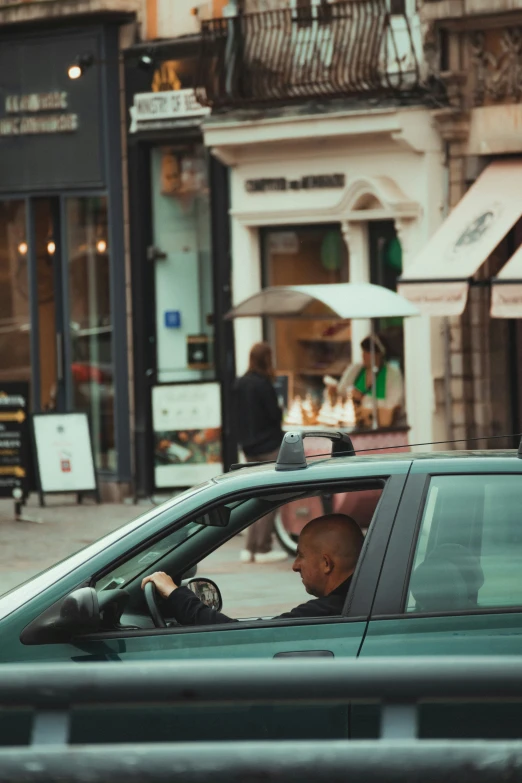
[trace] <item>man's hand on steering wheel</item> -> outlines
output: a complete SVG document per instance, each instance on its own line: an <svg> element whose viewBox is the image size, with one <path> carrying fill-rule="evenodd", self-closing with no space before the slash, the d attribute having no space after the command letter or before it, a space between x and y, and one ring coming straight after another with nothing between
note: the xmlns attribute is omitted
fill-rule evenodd
<svg viewBox="0 0 522 783"><path fill-rule="evenodd" d="M141 587L144 590L146 583L152 582L155 586L159 594L164 598L168 598L173 591L177 589L177 586L169 575L164 572L155 572L142 580Z"/></svg>

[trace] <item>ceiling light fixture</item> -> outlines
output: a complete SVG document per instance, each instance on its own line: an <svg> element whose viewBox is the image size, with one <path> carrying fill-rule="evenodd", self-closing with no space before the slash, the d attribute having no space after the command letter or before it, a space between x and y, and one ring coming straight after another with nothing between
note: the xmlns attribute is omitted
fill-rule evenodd
<svg viewBox="0 0 522 783"><path fill-rule="evenodd" d="M56 249L56 245L54 241L50 240L47 244L47 250L48 254L52 256L55 253Z"/></svg>
<svg viewBox="0 0 522 783"><path fill-rule="evenodd" d="M154 65L154 61L153 57L149 54L144 54L139 57L138 63L138 67L143 70L149 71L149 70L153 69Z"/></svg>
<svg viewBox="0 0 522 783"><path fill-rule="evenodd" d="M76 80L83 76L86 70L94 64L94 58L92 54L83 54L77 56L72 64L68 67L68 77L72 80Z"/></svg>
<svg viewBox="0 0 522 783"><path fill-rule="evenodd" d="M21 255L26 255L28 251L28 247L27 243L24 241L18 245L18 253Z"/></svg>
<svg viewBox="0 0 522 783"><path fill-rule="evenodd" d="M97 251L101 254L106 252L107 246L107 242L103 239L101 239L97 241L96 246Z"/></svg>

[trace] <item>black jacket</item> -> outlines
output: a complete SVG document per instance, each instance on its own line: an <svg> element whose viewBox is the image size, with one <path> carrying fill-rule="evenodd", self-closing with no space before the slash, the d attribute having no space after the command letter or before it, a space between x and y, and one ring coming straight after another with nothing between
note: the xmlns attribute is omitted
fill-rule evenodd
<svg viewBox="0 0 522 783"><path fill-rule="evenodd" d="M238 437L239 443L247 457L252 458L274 451L280 447L283 435L281 427L282 411L279 407L275 390L269 378L254 372L249 371L242 377L237 380L235 386L235 409L237 417Z"/></svg>
<svg viewBox="0 0 522 783"><path fill-rule="evenodd" d="M208 625L238 622L222 613L208 607L200 601L194 593L187 587L178 587L164 602L164 616L173 617L183 626ZM290 611L279 615L276 619L311 617L340 616L345 602L352 578L350 577L328 595L321 598L313 599L296 607Z"/></svg>

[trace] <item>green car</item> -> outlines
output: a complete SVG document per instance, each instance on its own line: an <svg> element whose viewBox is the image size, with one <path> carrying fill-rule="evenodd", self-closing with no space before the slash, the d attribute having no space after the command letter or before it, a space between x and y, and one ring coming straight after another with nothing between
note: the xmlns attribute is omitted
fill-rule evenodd
<svg viewBox="0 0 522 783"><path fill-rule="evenodd" d="M331 457L305 461L301 436L294 434L290 450L283 444L277 464L241 468L190 490L147 513L0 598L0 662L149 661L159 659L221 659L319 656L516 655L522 653L522 460L515 450L360 456L338 455L347 439L339 434ZM140 581L153 571L165 571L178 582L194 575L199 562L256 520L301 498L321 498L334 509L336 497L353 498L353 516L373 503L370 525L341 617L278 619L256 616L229 624L185 628L173 622L158 628L151 616L162 606L146 600ZM72 741L138 741L146 735L159 741L176 739L375 737L378 731L376 708L369 704L350 704L327 708L233 707L214 711L197 705L172 711L161 708L147 713L79 711L71 727ZM430 705L421 714L420 736L522 737L522 722L514 705L513 714L475 705L460 708ZM27 742L28 715L0 712L0 743ZM206 586L201 582L195 586L203 594Z"/></svg>

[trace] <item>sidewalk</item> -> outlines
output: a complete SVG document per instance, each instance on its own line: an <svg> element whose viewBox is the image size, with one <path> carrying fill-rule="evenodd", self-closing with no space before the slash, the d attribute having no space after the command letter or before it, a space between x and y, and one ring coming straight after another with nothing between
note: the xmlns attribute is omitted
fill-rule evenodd
<svg viewBox="0 0 522 783"><path fill-rule="evenodd" d="M0 595L154 507L150 501L142 501L138 504L95 504L90 499L78 506L75 495L53 495L46 497L46 506L40 509L37 495L32 495L22 515L40 522L18 521L14 520L14 504L12 500L0 499ZM239 553L245 542L244 536L236 536L199 564L198 576L206 576L217 583L222 593L225 612L236 618L278 614L310 598L305 592L299 576L291 571L292 559L280 563L260 565L239 563Z"/></svg>

